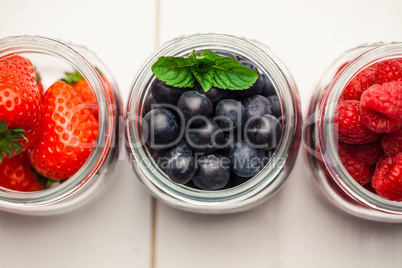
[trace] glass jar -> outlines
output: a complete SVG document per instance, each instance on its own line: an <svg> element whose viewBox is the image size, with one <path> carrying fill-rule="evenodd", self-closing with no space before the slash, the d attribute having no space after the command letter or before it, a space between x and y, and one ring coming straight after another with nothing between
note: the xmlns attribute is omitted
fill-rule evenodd
<svg viewBox="0 0 402 268"><path fill-rule="evenodd" d="M328 202L342 211L360 218L384 222L402 222L402 202L389 201L357 183L348 173L340 160L337 148L338 142L334 134L334 125L333 121L336 105L343 89L353 77L363 69L380 61L395 58L402 58L402 43L377 43L373 44L366 44L350 50L345 53L334 62L326 72L318 84L311 99L308 111L308 117L304 123L303 130L303 149L305 157L313 174L312 181L321 196Z"/></svg>
<svg viewBox="0 0 402 268"><path fill-rule="evenodd" d="M35 67L40 73L44 89L64 76L66 72L78 71L87 81L96 97L98 105L98 135L95 146L84 165L70 178L57 186L40 191L32 192L19 192L0 187L0 209L9 212L30 215L40 215L57 214L69 211L82 205L88 201L100 191L109 177L117 159L120 137L118 126L118 118L121 114L121 100L117 86L110 72L93 52L84 47L74 45L43 37L33 36L18 36L0 39L0 59L12 55L18 54L31 60ZM106 85L99 73L109 82L110 86Z"/></svg>
<svg viewBox="0 0 402 268"><path fill-rule="evenodd" d="M228 213L241 211L253 207L271 197L279 190L286 180L294 164L300 142L301 124L300 102L296 86L292 78L284 66L273 54L270 49L258 42L228 35L214 34L199 34L191 36L178 38L166 44L153 55L146 63L133 83L128 103L126 117L126 133L128 141L128 151L132 167L136 175L149 191L153 195L161 201L173 207L189 211L203 213ZM193 50L197 51L208 50L230 53L243 57L252 62L263 73L268 76L279 98L282 111L282 122L283 132L281 141L277 147L273 156L260 172L251 179L238 186L226 189L213 191L201 190L174 183L168 177L157 165L151 156L149 151L142 141L140 126L144 110L144 102L150 91L150 85L155 78L151 70L152 66L160 56L188 56Z"/></svg>

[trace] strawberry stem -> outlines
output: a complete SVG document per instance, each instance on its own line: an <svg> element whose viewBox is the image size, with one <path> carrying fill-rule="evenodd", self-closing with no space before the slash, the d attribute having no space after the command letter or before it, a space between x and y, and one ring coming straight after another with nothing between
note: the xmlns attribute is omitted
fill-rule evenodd
<svg viewBox="0 0 402 268"><path fill-rule="evenodd" d="M80 72L79 73L76 69L74 72L66 72L65 74L65 78L59 79L62 81L63 81L72 86L80 81L84 79ZM95 67L96 71L100 74L98 75L102 75L102 73L98 67Z"/></svg>
<svg viewBox="0 0 402 268"><path fill-rule="evenodd" d="M65 73L65 78L62 78L61 81L63 81L72 86L76 83L84 79L82 75L77 71L70 73L69 72Z"/></svg>
<svg viewBox="0 0 402 268"><path fill-rule="evenodd" d="M7 127L6 120L2 120L1 122L0 120L0 163L2 162L3 158L4 155L13 156L14 154L13 148L18 155L21 151L22 145L19 141L20 140L24 140L28 141L28 139L23 135L24 131L24 130L17 128L19 129L7 129Z"/></svg>
<svg viewBox="0 0 402 268"><path fill-rule="evenodd" d="M45 189L49 188L51 184L56 183L62 183L66 180L54 180L46 177L42 175L33 168L35 167L31 167L31 172L35 173L37 175L36 180L39 183L43 183Z"/></svg>

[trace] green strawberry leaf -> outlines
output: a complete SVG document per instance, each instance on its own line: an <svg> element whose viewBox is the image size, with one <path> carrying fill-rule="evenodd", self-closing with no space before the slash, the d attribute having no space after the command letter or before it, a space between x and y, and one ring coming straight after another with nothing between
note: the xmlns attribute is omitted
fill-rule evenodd
<svg viewBox="0 0 402 268"><path fill-rule="evenodd" d="M19 129L7 129L7 127L6 120L3 119L0 123L0 163L1 163L4 156L4 155L13 156L14 154L13 148L18 155L21 151L22 145L19 141L24 140L28 141L28 139L23 135L24 131L25 130Z"/></svg>
<svg viewBox="0 0 402 268"><path fill-rule="evenodd" d="M195 79L191 71L191 66L195 64L196 56L195 51L187 58L179 57L161 57L154 63L152 67L152 71L158 79L164 82L169 85L181 88L184 87L194 87Z"/></svg>
<svg viewBox="0 0 402 268"><path fill-rule="evenodd" d="M36 180L39 183L43 183L45 189L49 188L51 184L56 183L60 183L60 184L64 182L66 180L54 180L46 177L37 172L34 168L35 167L31 167L30 171L36 174L37 175Z"/></svg>
<svg viewBox="0 0 402 268"><path fill-rule="evenodd" d="M61 81L63 81L72 86L76 83L84 79L80 72L76 71L75 71L71 73L65 73L65 78L62 78Z"/></svg>
<svg viewBox="0 0 402 268"><path fill-rule="evenodd" d="M4 121L3 119L0 123L0 133L4 133L2 132L6 131L7 127L5 119Z"/></svg>
<svg viewBox="0 0 402 268"><path fill-rule="evenodd" d="M215 64L215 60L209 57L204 57L200 58L197 58L195 64L191 67L191 71L194 76L196 79L200 84L206 93L212 87L212 83L214 74L214 70L212 68Z"/></svg>

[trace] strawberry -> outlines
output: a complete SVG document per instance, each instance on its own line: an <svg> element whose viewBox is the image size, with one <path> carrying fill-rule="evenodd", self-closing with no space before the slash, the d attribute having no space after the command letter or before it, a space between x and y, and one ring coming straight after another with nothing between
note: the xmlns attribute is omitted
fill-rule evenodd
<svg viewBox="0 0 402 268"><path fill-rule="evenodd" d="M25 192L38 191L43 190L45 184L43 178L39 175L33 170L27 154L28 153L24 152L11 158L5 158L0 165L0 186L12 190Z"/></svg>
<svg viewBox="0 0 402 268"><path fill-rule="evenodd" d="M31 162L36 171L45 177L55 180L61 180L68 179L80 169L89 156L95 143L98 133L98 122L89 109L81 106L84 102L81 96L69 85L61 80L53 84L45 93L43 97L44 121L44 126L42 130L42 134L35 146L28 151Z"/></svg>
<svg viewBox="0 0 402 268"><path fill-rule="evenodd" d="M39 73L36 68L34 68L35 70L35 82L36 80L37 87L39 91L41 96L44 94L44 88L42 83L42 79Z"/></svg>
<svg viewBox="0 0 402 268"><path fill-rule="evenodd" d="M36 84L34 68L30 60L19 56L11 56L0 60L0 153L0 163L4 157L10 157L17 153L25 151L31 146L33 146L39 138L42 121L42 111L41 96Z"/></svg>
<svg viewBox="0 0 402 268"><path fill-rule="evenodd" d="M66 78L62 79L62 80L70 85L80 94L83 99L85 103L98 105L97 104L97 100L93 91L86 80L83 77L78 71L73 72L75 73L66 73ZM98 72L101 76L102 80L104 83L112 103L114 103L114 97L112 88L110 84L102 73L97 69ZM96 118L98 118L98 109L96 108L97 109L93 109L93 113Z"/></svg>

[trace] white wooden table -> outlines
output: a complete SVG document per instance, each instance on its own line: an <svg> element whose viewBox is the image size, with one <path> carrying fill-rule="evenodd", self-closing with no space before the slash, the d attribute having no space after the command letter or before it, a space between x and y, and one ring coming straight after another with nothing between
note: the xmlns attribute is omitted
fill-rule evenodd
<svg viewBox="0 0 402 268"><path fill-rule="evenodd" d="M310 172L300 157L285 187L272 199L260 206L244 213L221 216L197 215L173 209L153 200L132 173L127 162L121 158L113 178L114 185L92 203L71 213L48 217L29 217L0 212L0 268L51 267L108 267L169 268L228 267L232 268L285 267L402 267L402 224L383 224L364 221L346 216L328 207L315 195L307 181ZM117 80L125 103L128 97L130 85L140 67L158 45L180 35L210 32L233 34L259 40L269 46L286 64L296 79L305 112L314 86L328 65L345 50L365 42L386 41L402 41L402 2L398 0L375 1L371 0L306 0L261 1L209 0L197 1L175 0L93 1L71 0L62 2L47 0L1 0L0 37L27 34L55 37L85 45L97 53L108 66Z"/></svg>

